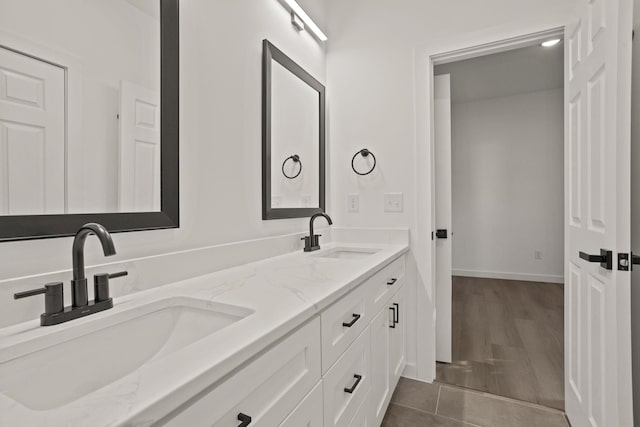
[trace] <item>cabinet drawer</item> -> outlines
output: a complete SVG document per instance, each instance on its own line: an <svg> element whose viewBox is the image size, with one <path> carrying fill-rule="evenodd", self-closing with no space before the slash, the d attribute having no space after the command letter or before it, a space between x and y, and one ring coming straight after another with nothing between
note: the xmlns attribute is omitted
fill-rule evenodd
<svg viewBox="0 0 640 427"><path fill-rule="evenodd" d="M323 405L322 384L320 381L316 386L294 410L279 427L323 427Z"/></svg>
<svg viewBox="0 0 640 427"><path fill-rule="evenodd" d="M308 393L320 379L320 320L316 318L311 321L242 369L226 381L209 391L167 423L171 426L213 426L220 427L237 426L241 422L237 419L240 413L252 418L251 427L263 426L270 427L279 425L300 401L300 397Z"/></svg>
<svg viewBox="0 0 640 427"><path fill-rule="evenodd" d="M398 289L404 283L405 257L403 256L396 260L372 277L368 282L368 286L370 289L370 295L372 299L372 307L373 313L377 313L385 305L389 299Z"/></svg>
<svg viewBox="0 0 640 427"><path fill-rule="evenodd" d="M370 331L368 327L355 341L351 347L346 351L324 377L323 382L324 406L324 427L348 426L359 408L367 398L370 387Z"/></svg>
<svg viewBox="0 0 640 427"><path fill-rule="evenodd" d="M369 420L370 415L369 414L369 408L368 401L363 402L348 426L351 427L373 427L377 425Z"/></svg>
<svg viewBox="0 0 640 427"><path fill-rule="evenodd" d="M325 373L348 347L362 332L366 328L372 317L370 302L371 298L369 294L370 288L365 283L354 290L328 308L321 314L322 328L322 372Z"/></svg>

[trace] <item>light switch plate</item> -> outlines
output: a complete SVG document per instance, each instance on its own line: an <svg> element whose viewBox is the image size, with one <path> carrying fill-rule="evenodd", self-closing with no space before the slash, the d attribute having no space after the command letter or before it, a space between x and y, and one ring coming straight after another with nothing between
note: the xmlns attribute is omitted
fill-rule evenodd
<svg viewBox="0 0 640 427"><path fill-rule="evenodd" d="M359 194L349 194L348 197L348 212L351 213L358 213L359 211Z"/></svg>
<svg viewBox="0 0 640 427"><path fill-rule="evenodd" d="M403 204L403 193L386 193L384 196L384 212L392 212L396 213L403 212L404 207Z"/></svg>

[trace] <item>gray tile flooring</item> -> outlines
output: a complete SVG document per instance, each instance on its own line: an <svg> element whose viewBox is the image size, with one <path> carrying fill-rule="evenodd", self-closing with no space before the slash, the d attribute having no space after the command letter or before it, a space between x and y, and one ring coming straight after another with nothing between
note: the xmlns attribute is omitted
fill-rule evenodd
<svg viewBox="0 0 640 427"><path fill-rule="evenodd" d="M413 427L426 426L449 427L569 427L562 411L490 394L438 383L432 384L401 378L392 398L383 423L383 427Z"/></svg>

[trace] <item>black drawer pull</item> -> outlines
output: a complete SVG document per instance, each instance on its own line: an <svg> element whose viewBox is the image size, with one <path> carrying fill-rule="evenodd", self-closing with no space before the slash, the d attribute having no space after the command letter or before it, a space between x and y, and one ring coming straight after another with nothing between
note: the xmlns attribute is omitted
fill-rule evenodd
<svg viewBox="0 0 640 427"><path fill-rule="evenodd" d="M396 283L398 279L396 278L391 278L387 283L387 285L391 286L395 284Z"/></svg>
<svg viewBox="0 0 640 427"><path fill-rule="evenodd" d="M252 418L249 416L245 414L241 413L239 413L237 417L238 421L241 421L241 425L240 423L237 427L246 427L250 425L252 421Z"/></svg>
<svg viewBox="0 0 640 427"><path fill-rule="evenodd" d="M353 318L351 322L348 323L344 322L342 324L343 327L351 327L360 319L361 315L359 314L352 314Z"/></svg>
<svg viewBox="0 0 640 427"><path fill-rule="evenodd" d="M392 316L391 325L388 326L391 328L396 328L396 308L394 307L389 307L389 311L390 309L393 313Z"/></svg>
<svg viewBox="0 0 640 427"><path fill-rule="evenodd" d="M352 394L355 390L359 384L363 376L355 374L354 377L356 380L352 386L351 388L344 388L344 392L347 393Z"/></svg>
<svg viewBox="0 0 640 427"><path fill-rule="evenodd" d="M397 303L393 303L393 306L394 304L396 310L394 310L394 323L398 324L399 322L399 312L400 312L399 308L399 304Z"/></svg>

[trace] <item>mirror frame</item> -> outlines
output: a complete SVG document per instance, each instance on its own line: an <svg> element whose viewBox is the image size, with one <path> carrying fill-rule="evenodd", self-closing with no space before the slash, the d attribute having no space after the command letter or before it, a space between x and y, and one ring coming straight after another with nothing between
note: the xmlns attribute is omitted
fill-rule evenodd
<svg viewBox="0 0 640 427"><path fill-rule="evenodd" d="M316 213L325 211L326 165L325 138L325 110L326 102L325 87L317 80L269 41L265 39L263 43L262 96L262 200L262 219L266 220L308 217ZM278 63L318 92L319 108L319 208L272 208L271 181L271 105L272 98L271 87L272 70L271 65L272 59Z"/></svg>
<svg viewBox="0 0 640 427"><path fill-rule="evenodd" d="M161 210L157 212L95 213L85 214L27 215L0 216L0 241L12 241L61 237L74 235L81 226L90 222L101 223L110 233L174 228L179 228L179 11L178 0L158 0L160 2L161 88ZM95 159L86 159L86 161L95 161Z"/></svg>

